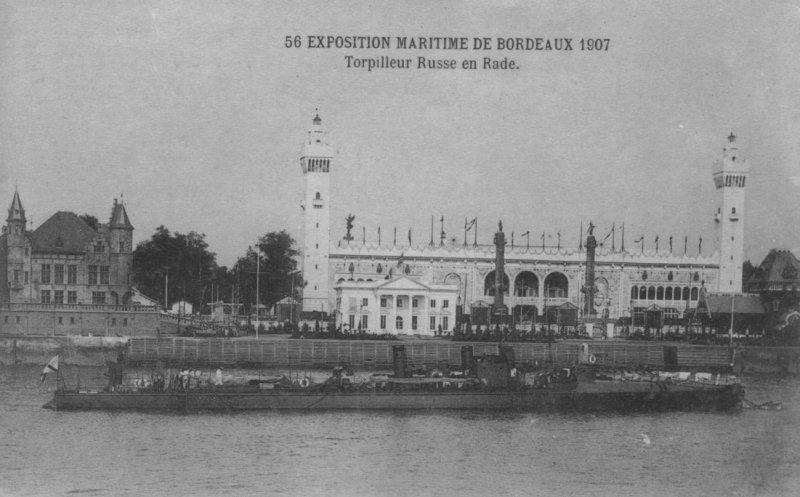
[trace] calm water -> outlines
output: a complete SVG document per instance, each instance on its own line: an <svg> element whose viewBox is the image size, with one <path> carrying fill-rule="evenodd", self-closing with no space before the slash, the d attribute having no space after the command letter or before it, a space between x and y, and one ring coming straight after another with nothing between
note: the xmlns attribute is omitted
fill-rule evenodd
<svg viewBox="0 0 800 497"><path fill-rule="evenodd" d="M739 414L675 414L616 416L496 414L478 412L426 413L356 412L295 413L169 414L87 412L69 413L41 409L54 383L39 387L39 366L0 367L0 495L240 496L245 495L334 496L394 496L607 495L622 496L657 495L696 496L800 495L800 380L746 379L747 397L753 401L782 400L785 410L778 412L746 410ZM101 378L101 369L80 368L82 379ZM643 442L643 432L649 436L650 444ZM78 368L66 371L74 378Z"/></svg>

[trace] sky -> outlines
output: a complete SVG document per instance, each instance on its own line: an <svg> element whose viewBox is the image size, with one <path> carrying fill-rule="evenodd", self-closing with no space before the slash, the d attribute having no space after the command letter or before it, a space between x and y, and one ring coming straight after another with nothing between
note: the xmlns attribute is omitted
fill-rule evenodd
<svg viewBox="0 0 800 497"><path fill-rule="evenodd" d="M346 215L355 214L355 234L375 241L380 226L384 243L395 226L403 235L412 227L415 244L429 241L431 216L445 219L445 232L463 242L464 219L478 217L478 242L488 244L499 219L508 233L531 231L531 245L545 233L549 244L561 233L562 246L578 246L581 224L595 223L599 237L624 222L627 248L642 235L649 250L657 237L690 240L690 255L701 236L706 256L715 244L713 215L719 204L710 173L731 131L750 166L745 217L745 258L759 264L772 247L800 251L800 2L687 2L443 2L77 1L54 2L0 1L0 199L9 204L17 187L33 229L61 209L108 219L114 199L123 197L138 242L149 238L160 224L175 232L202 232L221 265L232 265L261 234L284 229L301 241L303 182L299 161L301 146L317 109L337 153L331 175L332 239L344 236ZM308 48L309 35L392 37L388 49ZM398 49L395 37L466 37L470 50ZM499 50L497 38L571 39L572 51ZM348 68L346 57L412 59L409 69ZM485 58L513 60L518 70L461 69L462 61ZM418 69L418 57L456 61L457 69ZM580 51L580 39L609 39L607 51ZM473 50L473 38L491 38L491 50ZM301 48L285 48L286 38L300 35Z"/></svg>

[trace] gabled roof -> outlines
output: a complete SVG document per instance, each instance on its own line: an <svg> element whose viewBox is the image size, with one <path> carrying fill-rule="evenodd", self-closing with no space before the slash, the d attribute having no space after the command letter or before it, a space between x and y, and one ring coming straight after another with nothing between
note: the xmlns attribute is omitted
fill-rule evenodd
<svg viewBox="0 0 800 497"><path fill-rule="evenodd" d="M697 309L697 313L704 313L710 316L723 314L729 316L732 312L737 315L741 315L748 314L753 315L764 314L764 308L760 296L756 294L713 294L701 292L701 297L698 302Z"/></svg>
<svg viewBox="0 0 800 497"><path fill-rule="evenodd" d="M393 289L412 290L416 289L421 290L430 290L431 286L422 283L406 276L402 276L387 280L380 281L375 287L377 289Z"/></svg>
<svg viewBox="0 0 800 497"><path fill-rule="evenodd" d="M66 253L73 254L85 252L87 245L99 234L84 222L81 218L72 212L61 211L54 214L30 234L33 251L43 253Z"/></svg>
<svg viewBox="0 0 800 497"><path fill-rule="evenodd" d="M800 287L800 262L790 250L780 250L772 249L764 260L756 269L754 273L747 282L748 291L782 290L786 287L790 289L793 287Z"/></svg>

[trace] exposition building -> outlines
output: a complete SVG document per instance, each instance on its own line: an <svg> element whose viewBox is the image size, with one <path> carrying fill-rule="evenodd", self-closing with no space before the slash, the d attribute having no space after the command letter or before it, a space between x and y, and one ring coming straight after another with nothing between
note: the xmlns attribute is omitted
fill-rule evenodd
<svg viewBox="0 0 800 497"><path fill-rule="evenodd" d="M347 218L347 234L339 240L331 237L330 203L338 201L330 186L330 175L336 172L334 149L327 140L320 116L316 115L302 149L300 164L305 181L303 251L303 272L306 283L303 294L303 312L330 315L338 325L384 333L428 334L440 328L451 331L462 313L470 316L472 325L484 324L494 291L495 246L435 238L431 226L431 239L415 244L395 236L380 243L351 235L352 220ZM643 320L646 313L655 311L663 323L675 322L696 305L702 289L714 294L742 293L742 279L745 188L750 166L740 157L735 135L729 135L720 159L713 164L712 176L718 196L718 209L715 214L718 245L710 255L678 255L669 248L632 250L614 246L598 247L595 258L594 313L608 322ZM586 248L527 244L505 247L504 300L515 323L536 323L551 319L580 320L585 296Z"/></svg>

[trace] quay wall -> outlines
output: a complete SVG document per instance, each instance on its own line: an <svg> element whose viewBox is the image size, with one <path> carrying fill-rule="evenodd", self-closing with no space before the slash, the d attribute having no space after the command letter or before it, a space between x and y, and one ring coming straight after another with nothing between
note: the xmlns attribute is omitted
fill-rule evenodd
<svg viewBox="0 0 800 497"><path fill-rule="evenodd" d="M0 335L67 336L71 335L122 336L133 337L146 336L157 337L162 323L161 315L156 308L139 306L75 304L37 304L5 303L0 305Z"/></svg>
<svg viewBox="0 0 800 497"><path fill-rule="evenodd" d="M382 341L273 339L266 340L246 339L213 339L171 338L163 339L137 338L130 341L129 359L136 362L159 360L175 364L234 365L241 364L297 368L328 368L344 363L363 369L392 369L392 345L405 345L408 364L413 368L422 366L459 367L461 363L461 346L472 345L474 355L497 353L497 344L482 342L453 342L441 340L416 340ZM725 346L628 342L624 341L567 342L543 343L508 343L504 345L513 348L516 362L532 365L544 365L548 363L565 366L578 364L581 353L581 344L585 343L598 364L617 367L637 367L666 368L670 356L674 357L675 367L683 369L727 370L730 366L730 349ZM749 347L737 349L734 355L734 371L741 373L800 373L800 347Z"/></svg>

